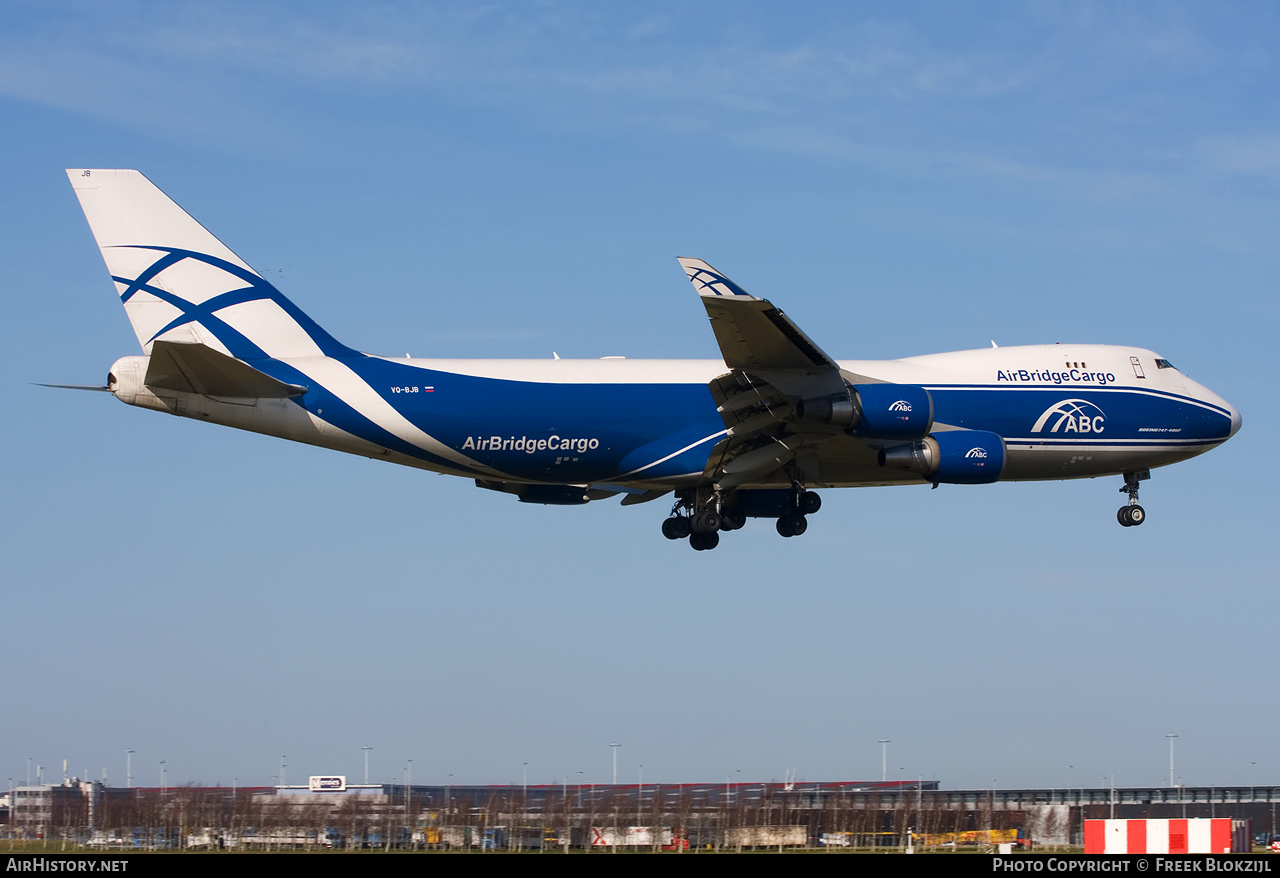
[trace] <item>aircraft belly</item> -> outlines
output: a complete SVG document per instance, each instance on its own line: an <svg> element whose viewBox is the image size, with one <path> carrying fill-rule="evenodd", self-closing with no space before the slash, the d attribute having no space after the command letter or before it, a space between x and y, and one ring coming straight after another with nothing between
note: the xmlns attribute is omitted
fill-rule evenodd
<svg viewBox="0 0 1280 878"><path fill-rule="evenodd" d="M1192 448L1086 446L1067 448L1008 444L1007 449L1007 462L1001 476L1001 481L1056 480L1114 475L1173 464L1195 456L1213 446Z"/></svg>

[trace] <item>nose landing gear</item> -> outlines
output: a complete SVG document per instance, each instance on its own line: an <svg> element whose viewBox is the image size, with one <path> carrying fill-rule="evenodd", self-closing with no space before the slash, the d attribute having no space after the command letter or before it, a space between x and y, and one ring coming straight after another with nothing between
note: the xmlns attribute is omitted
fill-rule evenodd
<svg viewBox="0 0 1280 878"><path fill-rule="evenodd" d="M1129 496L1128 504L1120 508L1117 513L1117 520L1123 527L1140 526L1145 520L1145 511L1138 501L1139 483L1150 478L1149 470L1124 473L1125 485L1119 489L1121 493L1125 493Z"/></svg>

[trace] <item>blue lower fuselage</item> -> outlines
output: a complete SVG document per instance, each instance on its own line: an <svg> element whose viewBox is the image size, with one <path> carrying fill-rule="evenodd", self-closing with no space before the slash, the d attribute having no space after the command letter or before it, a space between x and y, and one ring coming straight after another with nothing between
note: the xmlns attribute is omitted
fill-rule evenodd
<svg viewBox="0 0 1280 878"><path fill-rule="evenodd" d="M707 364L686 382L528 380L463 373L373 357L360 357L344 362L353 374L409 423L442 446L434 451L350 401L349 388L321 386L285 362L262 363L261 368L278 378L311 388L294 402L317 419L378 446L420 460L425 467L482 477L557 484L654 483L686 484L702 477L712 451L727 432L706 381L717 373L716 363ZM1213 394L1180 393L1143 384L1020 386L921 382L933 397L935 429L984 430L1002 436L1010 453L1006 479L1083 477L1175 462L1200 453L1226 440L1238 428L1239 415ZM866 443L842 435L823 445L825 484L875 484L920 479L887 472L869 463ZM640 369L643 361L631 361L630 370Z"/></svg>

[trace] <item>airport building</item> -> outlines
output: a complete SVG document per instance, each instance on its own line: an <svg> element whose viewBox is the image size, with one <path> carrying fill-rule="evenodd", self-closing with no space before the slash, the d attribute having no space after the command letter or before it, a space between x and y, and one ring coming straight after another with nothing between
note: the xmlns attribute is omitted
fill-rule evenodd
<svg viewBox="0 0 1280 878"><path fill-rule="evenodd" d="M688 849L760 847L898 847L1009 843L1060 846L1082 844L1085 819L1228 817L1252 821L1253 835L1275 835L1280 786L941 790L937 781L578 785L450 785L348 784L342 776L317 776L304 786L253 787L120 788L71 779L59 784L18 786L9 793L4 836L34 839L65 839L109 847L440 847L468 849L610 848L619 846Z"/></svg>

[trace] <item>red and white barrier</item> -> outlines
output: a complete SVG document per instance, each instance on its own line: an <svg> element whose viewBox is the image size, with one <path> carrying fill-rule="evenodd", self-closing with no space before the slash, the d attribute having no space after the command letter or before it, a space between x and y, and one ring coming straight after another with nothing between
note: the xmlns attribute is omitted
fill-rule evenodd
<svg viewBox="0 0 1280 878"><path fill-rule="evenodd" d="M1089 854L1171 854L1232 853L1232 818L1199 818L1194 819L1122 819L1086 820L1084 828L1084 853Z"/></svg>

